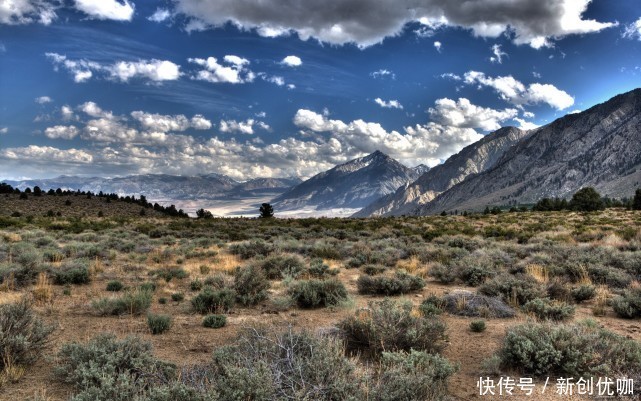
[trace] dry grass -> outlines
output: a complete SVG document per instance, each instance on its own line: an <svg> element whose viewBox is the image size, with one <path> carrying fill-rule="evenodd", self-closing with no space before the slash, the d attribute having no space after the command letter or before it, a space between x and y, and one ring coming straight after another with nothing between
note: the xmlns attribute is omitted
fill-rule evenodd
<svg viewBox="0 0 641 401"><path fill-rule="evenodd" d="M409 259L403 260L399 260L396 265L396 268L404 270L410 274L414 274L423 267L423 265L417 256L413 256Z"/></svg>
<svg viewBox="0 0 641 401"><path fill-rule="evenodd" d="M606 316L609 300L611 296L609 291L606 286L597 286L597 292L592 310L594 316Z"/></svg>
<svg viewBox="0 0 641 401"><path fill-rule="evenodd" d="M42 272L38 275L36 283L31 291L35 302L39 305L44 305L51 302L53 298L53 287L47 273Z"/></svg>
<svg viewBox="0 0 641 401"><path fill-rule="evenodd" d="M6 357L3 362L4 366L4 370L0 374L0 388L9 383L17 383L25 374L26 370L24 366L16 365L10 357Z"/></svg>
<svg viewBox="0 0 641 401"><path fill-rule="evenodd" d="M214 259L211 268L212 271L218 272L222 272L228 274L232 274L236 268L243 263L240 258L236 255L229 254L229 253L220 252Z"/></svg>
<svg viewBox="0 0 641 401"><path fill-rule="evenodd" d="M526 273L533 277L536 281L543 284L547 284L549 281L549 273L546 267L536 264L530 264L526 266Z"/></svg>

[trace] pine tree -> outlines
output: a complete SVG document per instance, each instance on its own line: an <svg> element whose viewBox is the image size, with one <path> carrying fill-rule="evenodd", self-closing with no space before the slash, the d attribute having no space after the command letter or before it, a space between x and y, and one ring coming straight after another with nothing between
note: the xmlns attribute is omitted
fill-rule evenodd
<svg viewBox="0 0 641 401"><path fill-rule="evenodd" d="M274 215L274 211L272 206L268 203L263 203L259 209L261 218L272 218Z"/></svg>

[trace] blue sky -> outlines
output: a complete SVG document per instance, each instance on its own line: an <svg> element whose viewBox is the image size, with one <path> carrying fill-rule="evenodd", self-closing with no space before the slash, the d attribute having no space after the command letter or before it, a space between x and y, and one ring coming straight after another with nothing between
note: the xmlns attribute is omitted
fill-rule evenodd
<svg viewBox="0 0 641 401"><path fill-rule="evenodd" d="M433 166L500 126L513 125L532 130L570 112L582 111L617 94L641 86L641 2L634 0L475 0L260 0L144 0L0 0L0 178L41 178L67 174L111 176L143 173L194 174L221 173L239 179L273 176L308 176L378 149L410 166L422 163Z"/></svg>

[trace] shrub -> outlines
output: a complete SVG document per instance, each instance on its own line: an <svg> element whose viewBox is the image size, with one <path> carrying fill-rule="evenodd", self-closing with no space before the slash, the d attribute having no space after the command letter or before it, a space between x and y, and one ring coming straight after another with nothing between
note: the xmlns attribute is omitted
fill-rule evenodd
<svg viewBox="0 0 641 401"><path fill-rule="evenodd" d="M258 263L265 273L268 279L273 280L278 280L287 277L297 277L305 268L303 261L298 255L271 255Z"/></svg>
<svg viewBox="0 0 641 401"><path fill-rule="evenodd" d="M454 282L457 278L457 274L455 270L449 267L447 267L441 264L436 264L431 267L428 274L439 282L445 284L449 284Z"/></svg>
<svg viewBox="0 0 641 401"><path fill-rule="evenodd" d="M381 265L373 264L368 264L361 267L361 271L365 274L372 276L373 276L384 273L387 270L385 266Z"/></svg>
<svg viewBox="0 0 641 401"><path fill-rule="evenodd" d="M569 325L528 323L509 329L498 354L503 368L516 370L523 374L531 374L539 376L584 377L592 375L597 376L605 376L614 374L623 375L639 371L641 367L641 344L604 329L586 324Z"/></svg>
<svg viewBox="0 0 641 401"><path fill-rule="evenodd" d="M267 256L273 252L273 245L263 240L255 240L247 241L235 244L232 244L229 248L230 253L237 255L243 259L249 259L258 256Z"/></svg>
<svg viewBox="0 0 641 401"><path fill-rule="evenodd" d="M621 317L630 319L637 318L641 317L641 288L626 290L622 296L615 298L612 305L614 310L617 315Z"/></svg>
<svg viewBox="0 0 641 401"><path fill-rule="evenodd" d="M515 304L522 305L533 299L546 297L546 290L531 276L518 274L519 275L502 275L494 278L479 287L479 293L493 297L500 296L504 301L508 302L512 305Z"/></svg>
<svg viewBox="0 0 641 401"><path fill-rule="evenodd" d="M572 298L578 303L592 299L596 296L596 288L592 285L582 285L571 290Z"/></svg>
<svg viewBox="0 0 641 401"><path fill-rule="evenodd" d="M355 366L349 359L345 358L342 344L337 340L327 337L319 337L303 332L294 332L291 328L283 332L274 333L258 328L246 330L234 345L220 348L214 351L211 376L222 400L240 401L245 400L311 400L324 401L347 400L354 401L364 399Z"/></svg>
<svg viewBox="0 0 641 401"><path fill-rule="evenodd" d="M523 311L527 313L534 314L539 320L548 320L559 321L566 320L574 316L575 311L575 307L564 302L558 301L553 301L549 299L542 299L535 299L528 302L523 306Z"/></svg>
<svg viewBox="0 0 641 401"><path fill-rule="evenodd" d="M388 296L409 293L419 291L426 285L422 278L398 271L393 277L381 276L376 276L374 277L366 275L360 276L357 282L358 290L360 294L375 294Z"/></svg>
<svg viewBox="0 0 641 401"><path fill-rule="evenodd" d="M163 305L167 303L167 298L163 297L161 297L158 299L158 303Z"/></svg>
<svg viewBox="0 0 641 401"><path fill-rule="evenodd" d="M247 306L254 305L265 300L268 296L267 291L271 285L261 269L253 265L243 267L240 267L235 270L234 277L234 288L236 292L237 300L242 305Z"/></svg>
<svg viewBox="0 0 641 401"><path fill-rule="evenodd" d="M0 373L6 368L7 364L20 365L30 364L36 360L41 354L48 341L48 337L53 330L53 327L46 326L31 308L31 303L26 297L16 303L0 305Z"/></svg>
<svg viewBox="0 0 641 401"><path fill-rule="evenodd" d="M211 312L225 313L229 312L233 307L235 303L236 297L235 291L228 289L215 290L210 288L206 288L192 299L191 302L193 308L197 313L204 314L213 313Z"/></svg>
<svg viewBox="0 0 641 401"><path fill-rule="evenodd" d="M369 302L368 308L357 311L355 315L350 316L342 321L338 325L345 335L347 349L351 351L368 351L373 357L379 357L383 351L407 351L411 349L422 350L432 353L439 352L444 346L446 325L440 320L433 317L424 317L413 315L411 303L398 303L389 299L377 302Z"/></svg>
<svg viewBox="0 0 641 401"><path fill-rule="evenodd" d="M445 301L433 294L423 300L419 307L419 311L424 315L422 316L429 317L439 315L443 312L445 305Z"/></svg>
<svg viewBox="0 0 641 401"><path fill-rule="evenodd" d="M574 194L569 204L570 209L578 211L596 211L605 209L605 205L600 195L594 188L590 187L586 187L581 189Z"/></svg>
<svg viewBox="0 0 641 401"><path fill-rule="evenodd" d="M456 291L443 297L444 307L448 312L454 315L474 317L477 316L488 318L505 318L514 317L515 313L513 309L506 305L501 298L495 297L490 297L479 294L475 294L468 291Z"/></svg>
<svg viewBox="0 0 641 401"><path fill-rule="evenodd" d="M121 315L125 314L140 315L146 312L151 305L152 301L153 293L149 291L141 290L133 290L125 293L121 296L117 298L103 298L92 302L92 306L98 314L103 316L108 315Z"/></svg>
<svg viewBox="0 0 641 401"><path fill-rule="evenodd" d="M170 282L173 278L182 279L188 277L189 274L183 269L178 267L170 267L159 270L156 272L157 276L163 279L167 282Z"/></svg>
<svg viewBox="0 0 641 401"><path fill-rule="evenodd" d="M205 279L204 284L211 287L215 289L222 289L227 287L228 285L227 280L224 274L220 273L219 273Z"/></svg>
<svg viewBox="0 0 641 401"><path fill-rule="evenodd" d="M384 352L381 359L381 363L375 387L369 400L378 401L412 401L416 400L429 401L439 401L448 399L447 390L447 379L458 370L443 357L419 351L412 350L408 353L398 353Z"/></svg>
<svg viewBox="0 0 641 401"><path fill-rule="evenodd" d="M323 279L328 277L337 275L339 271L338 269L332 269L319 258L315 258L310 262L310 266L307 270L308 275L315 278Z"/></svg>
<svg viewBox="0 0 641 401"><path fill-rule="evenodd" d="M163 315L147 314L147 321L150 332L154 335L161 334L169 330L172 324L171 316L167 315Z"/></svg>
<svg viewBox="0 0 641 401"><path fill-rule="evenodd" d="M313 279L311 280L304 280L295 282L291 284L288 290L289 294L299 307L306 308L311 308L331 306L335 306L348 299L348 293L342 282L336 279L320 280Z"/></svg>
<svg viewBox="0 0 641 401"><path fill-rule="evenodd" d="M117 292L121 291L124 287L124 285L119 281L115 280L107 283L106 290L112 292Z"/></svg>
<svg viewBox="0 0 641 401"><path fill-rule="evenodd" d="M200 291L203 287L203 283L201 280L197 279L192 281L191 280L190 287L191 291Z"/></svg>
<svg viewBox="0 0 641 401"><path fill-rule="evenodd" d="M213 315L209 315L204 318L202 323L204 327L209 328L221 328L225 326L226 324L226 317L225 315L215 314L211 314Z"/></svg>
<svg viewBox="0 0 641 401"><path fill-rule="evenodd" d="M85 345L77 343L64 344L58 354L58 365L55 371L65 382L74 385L80 392L73 397L73 401L106 400L113 400L122 401L134 399L150 384L150 380L155 377L169 377L174 375L175 368L152 357L152 345L135 337L129 337L123 340L118 340L114 335L106 334L101 334L91 340Z"/></svg>
<svg viewBox="0 0 641 401"><path fill-rule="evenodd" d="M156 284L152 282L147 282L140 285L139 288L142 291L144 291L152 293L156 291Z"/></svg>
<svg viewBox="0 0 641 401"><path fill-rule="evenodd" d="M177 302L182 302L184 299L185 298L183 293L179 292L180 293L172 293L171 296L172 301Z"/></svg>
<svg viewBox="0 0 641 401"><path fill-rule="evenodd" d="M486 322L483 320L473 320L470 324L469 326L471 331L479 333L485 331L486 329Z"/></svg>

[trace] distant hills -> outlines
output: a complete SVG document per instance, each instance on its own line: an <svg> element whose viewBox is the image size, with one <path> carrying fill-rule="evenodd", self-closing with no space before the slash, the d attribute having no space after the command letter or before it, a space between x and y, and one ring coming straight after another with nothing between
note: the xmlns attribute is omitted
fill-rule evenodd
<svg viewBox="0 0 641 401"><path fill-rule="evenodd" d="M405 166L380 151L376 151L370 155L347 162L315 176L295 186L273 200L274 208L277 212L281 211L311 209L321 210L342 209L358 209L366 206L383 196L394 192L400 187L416 180L422 172L429 171L428 167L422 165L413 169Z"/></svg>

